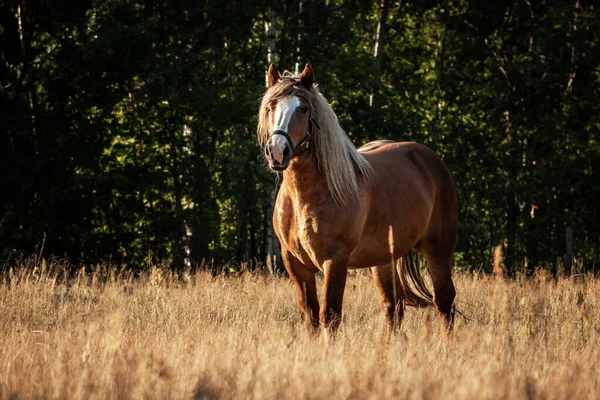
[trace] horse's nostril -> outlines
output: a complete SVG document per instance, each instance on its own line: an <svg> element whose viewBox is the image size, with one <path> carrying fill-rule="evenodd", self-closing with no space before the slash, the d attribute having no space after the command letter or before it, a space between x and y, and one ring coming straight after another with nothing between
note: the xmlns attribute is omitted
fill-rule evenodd
<svg viewBox="0 0 600 400"><path fill-rule="evenodd" d="M291 149L286 145L284 149L283 155L284 157L285 158L291 155Z"/></svg>

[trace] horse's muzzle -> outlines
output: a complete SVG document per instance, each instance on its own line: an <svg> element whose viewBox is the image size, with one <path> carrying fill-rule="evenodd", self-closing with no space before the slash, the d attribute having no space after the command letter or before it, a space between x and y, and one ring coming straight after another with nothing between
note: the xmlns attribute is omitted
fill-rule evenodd
<svg viewBox="0 0 600 400"><path fill-rule="evenodd" d="M288 167L293 154L292 150L286 141L274 140L267 147L267 156L271 169L279 172L284 170Z"/></svg>

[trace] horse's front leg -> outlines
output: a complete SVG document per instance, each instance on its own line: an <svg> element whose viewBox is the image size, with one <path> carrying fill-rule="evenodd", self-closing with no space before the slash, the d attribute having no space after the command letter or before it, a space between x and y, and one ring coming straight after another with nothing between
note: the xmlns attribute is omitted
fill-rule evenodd
<svg viewBox="0 0 600 400"><path fill-rule="evenodd" d="M316 281L314 267L305 265L288 251L282 251L282 258L285 266L292 280L295 284L298 294L299 309L303 320L312 326L312 330L316 332L319 326L319 305L316 285Z"/></svg>
<svg viewBox="0 0 600 400"><path fill-rule="evenodd" d="M339 327L342 317L342 305L347 273L347 257L338 257L326 261L323 265L324 279L324 301L321 306L320 315L321 324L327 333L335 333Z"/></svg>

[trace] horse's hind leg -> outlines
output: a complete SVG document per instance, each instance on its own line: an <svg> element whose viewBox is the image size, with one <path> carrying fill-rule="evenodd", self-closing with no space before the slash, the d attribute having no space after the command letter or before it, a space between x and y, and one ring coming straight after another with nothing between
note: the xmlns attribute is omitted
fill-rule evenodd
<svg viewBox="0 0 600 400"><path fill-rule="evenodd" d="M300 314L304 321L312 326L312 330L316 332L319 326L319 304L316 283L315 273L288 252L283 252L282 257L286 268L297 289Z"/></svg>
<svg viewBox="0 0 600 400"><path fill-rule="evenodd" d="M388 327L388 332L393 332L399 330L404 314L404 296L401 287L397 270L389 264L387 265L372 267L371 269L376 286L379 290L381 295L381 304L386 316Z"/></svg>
<svg viewBox="0 0 600 400"><path fill-rule="evenodd" d="M454 302L456 295L455 288L452 279L452 256L442 257L437 257L434 255L425 253L424 255L427 262L433 285L434 291L434 303L447 328L451 330L454 322Z"/></svg>

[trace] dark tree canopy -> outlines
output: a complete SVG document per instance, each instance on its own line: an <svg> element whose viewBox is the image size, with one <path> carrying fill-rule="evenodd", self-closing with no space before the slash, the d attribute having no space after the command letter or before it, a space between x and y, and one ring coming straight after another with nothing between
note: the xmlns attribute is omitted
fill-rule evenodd
<svg viewBox="0 0 600 400"><path fill-rule="evenodd" d="M264 90L267 53L265 23L275 11L278 66L292 70L297 59L312 63L318 83L356 146L377 138L422 142L437 151L451 170L459 193L460 231L455 263L459 268L491 271L494 248L503 248L503 262L509 275L541 268L564 272L597 270L600 244L600 221L597 204L600 197L600 8L592 1L563 2L367 1L298 1L271 2L259 1L167 1L47 2L0 0L0 157L2 161L0 207L0 245L4 261L16 251L30 253L44 241L44 255L66 256L75 264L111 263L136 269L159 263L181 269L186 265L260 265L264 260L271 198L276 178L266 170L255 136L258 99Z"/></svg>

